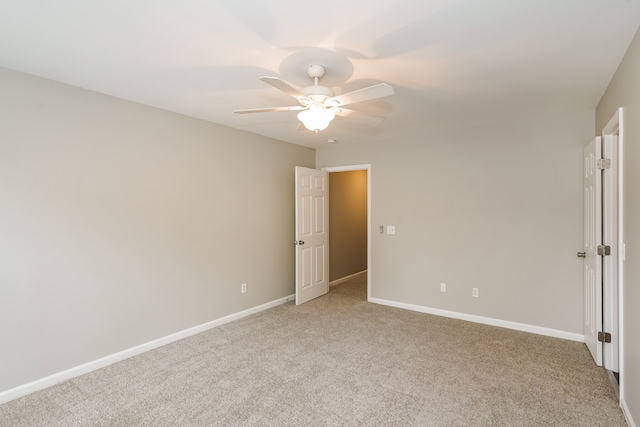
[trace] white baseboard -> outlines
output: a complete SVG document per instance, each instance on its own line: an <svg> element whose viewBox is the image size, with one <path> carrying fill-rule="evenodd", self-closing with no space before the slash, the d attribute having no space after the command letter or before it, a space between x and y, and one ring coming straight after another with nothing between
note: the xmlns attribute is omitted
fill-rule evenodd
<svg viewBox="0 0 640 427"><path fill-rule="evenodd" d="M456 312L416 305L381 299L375 298L369 298L369 302L398 308L462 320L520 331L581 342L585 342L584 335L557 330L520 323L496 319Z"/></svg>
<svg viewBox="0 0 640 427"><path fill-rule="evenodd" d="M101 358L28 383L5 391L0 392L0 404L4 403L56 384L79 376L162 346L236 320L280 305L284 303L295 299L295 294L255 307L236 313L190 328L172 334Z"/></svg>
<svg viewBox="0 0 640 427"><path fill-rule="evenodd" d="M366 275L367 271L368 270L363 270L363 271L346 276L335 280L330 282L329 285L331 287L357 277L362 275Z"/></svg>
<svg viewBox="0 0 640 427"><path fill-rule="evenodd" d="M636 425L631 414L626 402L624 399L620 399L620 405L626 420L629 427L636 427Z"/></svg>

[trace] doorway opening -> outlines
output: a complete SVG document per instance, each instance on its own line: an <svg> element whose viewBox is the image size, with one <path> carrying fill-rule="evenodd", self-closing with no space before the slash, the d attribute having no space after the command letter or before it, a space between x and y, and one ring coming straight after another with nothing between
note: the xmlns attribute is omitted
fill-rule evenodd
<svg viewBox="0 0 640 427"><path fill-rule="evenodd" d="M372 281L371 260L371 164L321 168L329 174L329 231L330 235L329 242L329 269L330 285L335 285L362 275L366 275L367 285L367 301L371 296L371 285Z"/></svg>

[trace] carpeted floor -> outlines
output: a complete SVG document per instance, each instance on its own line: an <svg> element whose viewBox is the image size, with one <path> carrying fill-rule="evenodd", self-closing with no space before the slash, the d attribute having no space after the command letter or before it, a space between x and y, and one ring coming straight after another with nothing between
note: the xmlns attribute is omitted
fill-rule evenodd
<svg viewBox="0 0 640 427"><path fill-rule="evenodd" d="M329 294L301 306L288 303L171 344L0 406L0 426L442 426L626 426L624 419L605 371L595 366L584 344L413 312L367 303L364 277L332 287Z"/></svg>

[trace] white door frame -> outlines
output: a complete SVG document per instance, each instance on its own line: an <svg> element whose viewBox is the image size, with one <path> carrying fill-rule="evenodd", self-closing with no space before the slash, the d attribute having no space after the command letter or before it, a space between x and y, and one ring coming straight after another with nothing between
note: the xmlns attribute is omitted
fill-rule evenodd
<svg viewBox="0 0 640 427"><path fill-rule="evenodd" d="M623 108L619 108L603 129L602 133L604 153L606 157L611 156L612 162L616 167L612 174L612 181L615 181L615 199L611 199L614 195L606 196L605 203L605 209L610 208L615 218L611 217L613 224L609 232L613 235L609 236L616 241L616 259L612 260L610 268L612 275L604 278L609 279L604 291L604 310L606 318L603 322L607 328L612 327L612 348L604 350L605 367L613 366L618 368L620 385L620 400L624 399L623 393L624 369L623 365L624 359L619 357L623 352L623 271L625 256L623 225ZM617 337L617 343L613 341L614 332ZM613 363L615 359L619 363ZM605 238L607 232L605 228Z"/></svg>
<svg viewBox="0 0 640 427"><path fill-rule="evenodd" d="M344 172L366 170L367 172L367 301L370 302L371 294L372 272L371 251L371 243L372 239L371 230L371 164L360 164L358 165L324 167L323 170L329 173L336 172Z"/></svg>
<svg viewBox="0 0 640 427"><path fill-rule="evenodd" d="M602 171L602 244L612 246L611 255L602 257L602 324L600 330L611 334L611 342L602 346L602 366L613 372L619 372L618 359L618 348L619 344L618 335L618 272L617 261L619 253L618 246L618 217L617 213L618 185L617 135L608 135L607 139L602 137L602 158L611 159L611 167Z"/></svg>

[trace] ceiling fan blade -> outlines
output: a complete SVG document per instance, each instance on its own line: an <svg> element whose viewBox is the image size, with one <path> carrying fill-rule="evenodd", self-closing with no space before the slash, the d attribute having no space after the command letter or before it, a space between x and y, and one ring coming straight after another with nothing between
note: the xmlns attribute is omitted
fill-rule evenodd
<svg viewBox="0 0 640 427"><path fill-rule="evenodd" d="M304 99L308 97L299 91L301 90L296 88L282 80L276 77L263 76L259 78L261 80L297 99Z"/></svg>
<svg viewBox="0 0 640 427"><path fill-rule="evenodd" d="M337 116L346 117L353 116L351 115L358 116L365 116L375 118L381 120L387 119L386 117L378 114L371 113L350 109L342 107L333 107L332 110Z"/></svg>
<svg viewBox="0 0 640 427"><path fill-rule="evenodd" d="M293 111L304 110L307 108L303 106L289 106L285 107L274 107L264 108L250 109L234 110L234 113L240 114L255 113L265 112L288 111Z"/></svg>
<svg viewBox="0 0 640 427"><path fill-rule="evenodd" d="M355 103L367 101L392 95L394 94L393 88L389 85L385 83L379 83L381 84L374 85L336 96L327 100L325 105L340 106L347 105Z"/></svg>

